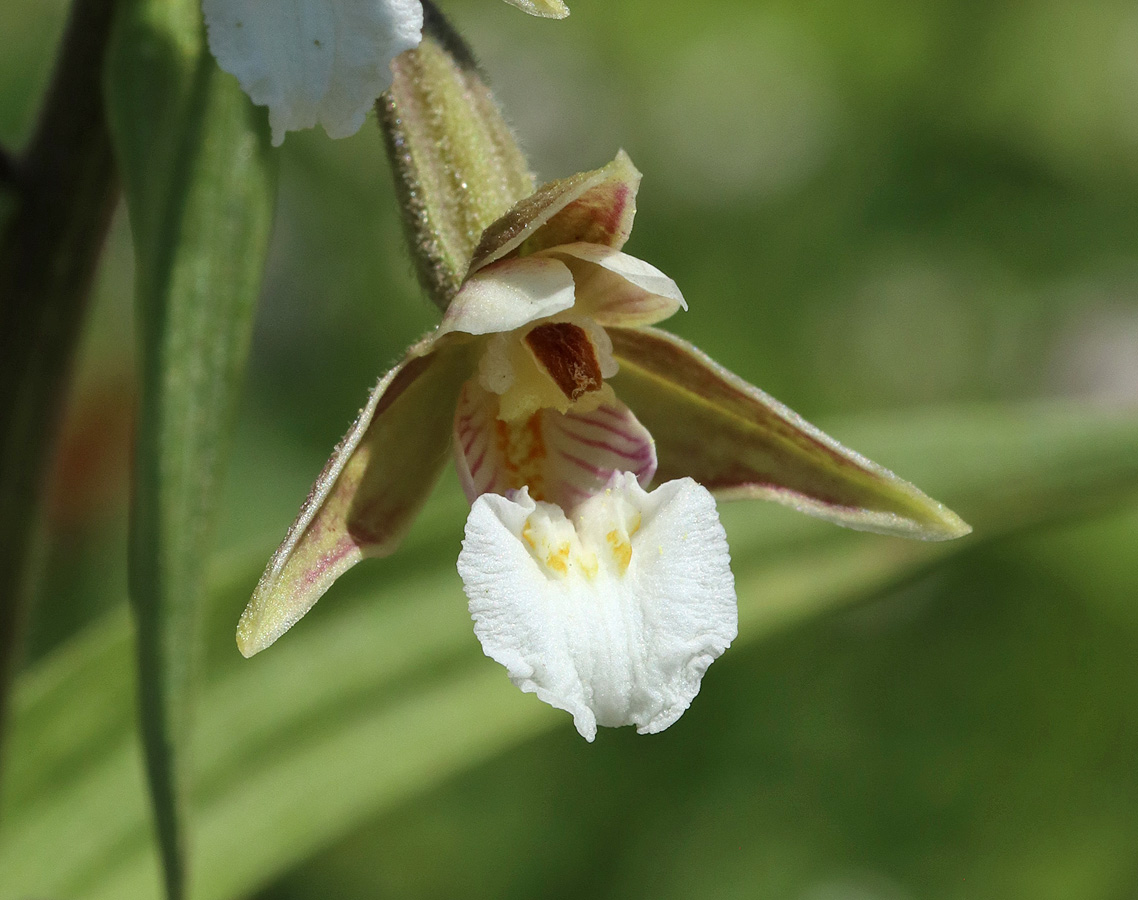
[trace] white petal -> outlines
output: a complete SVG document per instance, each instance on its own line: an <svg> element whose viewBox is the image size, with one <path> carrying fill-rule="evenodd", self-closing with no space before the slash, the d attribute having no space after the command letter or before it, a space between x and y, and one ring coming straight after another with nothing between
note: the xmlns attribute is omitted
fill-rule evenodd
<svg viewBox="0 0 1138 900"><path fill-rule="evenodd" d="M571 308L574 303L574 280L567 266L559 260L541 257L505 260L487 267L469 278L449 305L438 330L442 333L457 331L477 335L509 331L531 322Z"/></svg>
<svg viewBox="0 0 1138 900"><path fill-rule="evenodd" d="M578 311L593 318L602 325L631 327L654 324L668 318L680 309L688 309L676 282L650 264L611 247L588 243L573 243L550 249L542 254L563 259L574 275Z"/></svg>
<svg viewBox="0 0 1138 900"><path fill-rule="evenodd" d="M630 473L615 475L608 489L580 505L570 523L558 506L533 501L524 489L511 499L487 493L472 506L458 563L477 633L486 654L505 666L513 683L555 707L569 711L579 732L591 742L598 726L636 725L640 733L660 732L677 720L697 693L703 673L737 635L737 609L726 540L710 493L690 479L679 479L646 494Z"/></svg>
<svg viewBox="0 0 1138 900"><path fill-rule="evenodd" d="M222 69L236 76L255 104L268 106L274 146L282 142L285 132L322 125L332 138L344 137L357 132L378 96L392 84L391 62L398 54L419 44L424 15L419 0L202 0L210 46Z"/></svg>

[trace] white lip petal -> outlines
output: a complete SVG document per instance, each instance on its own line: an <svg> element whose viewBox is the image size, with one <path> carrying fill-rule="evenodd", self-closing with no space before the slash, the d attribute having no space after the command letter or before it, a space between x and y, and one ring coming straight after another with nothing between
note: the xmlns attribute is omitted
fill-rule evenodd
<svg viewBox="0 0 1138 900"><path fill-rule="evenodd" d="M390 63L399 53L419 45L424 15L419 0L203 0L203 10L208 27L210 48L222 69L236 76L255 104L268 106L274 146L281 144L286 131L308 128L320 123L332 138L350 136L360 128L370 107L392 81Z"/></svg>
<svg viewBox="0 0 1138 900"><path fill-rule="evenodd" d="M640 733L660 732L678 719L698 692L703 673L737 635L737 612L727 544L711 495L691 479L677 479L647 494L630 473L619 473L606 489L579 506L570 522L559 507L532 500L524 489L510 499L490 493L479 498L472 507L458 564L478 637L486 654L505 666L513 683L555 707L569 711L579 732L591 742L598 726L636 725Z"/></svg>

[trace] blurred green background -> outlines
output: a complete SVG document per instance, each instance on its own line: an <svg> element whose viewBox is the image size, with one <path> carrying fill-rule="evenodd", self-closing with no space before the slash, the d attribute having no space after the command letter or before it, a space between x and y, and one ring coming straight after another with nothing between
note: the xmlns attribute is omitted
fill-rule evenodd
<svg viewBox="0 0 1138 900"><path fill-rule="evenodd" d="M1008 430L1016 409L1056 399L1134 419L1138 408L1138 8L1129 0L831 0L814 3L573 0L568 21L536 21L495 0L449 0L441 6L471 42L543 180L602 165L624 146L644 175L630 252L664 269L683 288L691 309L667 324L743 376L866 453L935 432L966 409ZM727 897L850 900L945 898L1125 900L1138 892L1138 509L1131 490L1087 516L1047 510L1048 525L994 540L967 506L944 496L979 532L945 563L923 565L734 649L713 667L693 708L668 733L645 739L624 728L586 746L561 714L335 822L323 823L319 841L297 844L261 879L260 900L324 897ZM356 137L334 143L318 132L290 135L284 145L277 221L218 540L220 565L238 558L203 665L236 666L230 631L259 571L375 379L435 318L413 283L377 128L371 123ZM102 268L53 482L49 545L25 663L29 672L123 604L133 377L130 242L125 214L118 217ZM446 573L436 600L458 622L466 613L453 565L464 514L449 474L405 554L352 572L297 631L368 600L372 584L401 586L425 571ZM60 0L9 0L0 6L0 142L17 147L30 130L65 11ZM457 652L463 666L495 680L496 702L527 709L539 701L519 694L470 637ZM877 458L933 493L960 461L932 456L910 469L886 452ZM791 513L735 507L725 513L730 538L754 516L775 532L805 528ZM378 743L369 759L327 763L383 771L388 748ZM365 653L390 651L377 631ZM417 680L460 665L449 657Z"/></svg>

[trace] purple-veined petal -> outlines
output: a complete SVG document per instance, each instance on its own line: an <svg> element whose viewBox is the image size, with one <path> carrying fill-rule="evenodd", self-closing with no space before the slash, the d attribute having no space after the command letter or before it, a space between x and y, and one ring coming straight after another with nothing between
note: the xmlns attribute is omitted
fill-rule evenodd
<svg viewBox="0 0 1138 900"><path fill-rule="evenodd" d="M630 472L642 486L647 486L655 475L657 467L655 445L651 434L622 402L618 400L601 405L589 412L570 412L562 414L547 410L543 417L544 433L548 454L546 468L547 499L567 509L581 499L582 493L593 494L601 490L615 472Z"/></svg>
<svg viewBox="0 0 1138 900"><path fill-rule="evenodd" d="M504 494L527 485L532 496L569 509L604 488L615 471L631 471L642 485L648 485L657 468L653 438L624 404L618 401L603 403L591 411L561 413L547 408L512 423L496 419L498 397L471 380L462 389L454 419L454 453L460 481L471 503L482 493Z"/></svg>
<svg viewBox="0 0 1138 900"><path fill-rule="evenodd" d="M659 330L609 328L620 370L612 384L656 438L660 478L691 476L723 498L766 498L850 528L929 540L946 540L963 536L972 530L958 516L891 472L848 449L763 392L726 370L687 342Z"/></svg>
<svg viewBox="0 0 1138 900"><path fill-rule="evenodd" d="M568 7L560 0L505 0L510 4L532 15L543 17L559 19L567 17L569 13Z"/></svg>
<svg viewBox="0 0 1138 900"><path fill-rule="evenodd" d="M202 0L210 47L222 69L234 75L255 104L268 106L274 145L280 145L286 132L323 124L330 137L344 137L357 132L378 96L392 84L391 62L400 52L419 45L424 15L418 0Z"/></svg>
<svg viewBox="0 0 1138 900"><path fill-rule="evenodd" d="M573 274L576 297L576 309L602 325L631 327L654 324L668 318L680 309L688 308L678 287L673 280L650 264L612 248L590 243L576 243L557 247L545 252L550 256L563 260Z"/></svg>
<svg viewBox="0 0 1138 900"><path fill-rule="evenodd" d="M586 242L620 249L629 238L635 213L635 200L641 176L623 150L606 167L545 184L529 197L520 201L509 211L485 229L468 270L468 275L514 253L523 256L563 244Z"/></svg>
<svg viewBox="0 0 1138 900"><path fill-rule="evenodd" d="M269 646L308 611L337 578L365 556L386 556L396 549L449 457L449 436L455 399L460 385L472 370L471 347L466 342L429 340L415 348L383 378L314 485L299 514L261 578L239 624L237 638L240 651L247 657Z"/></svg>
<svg viewBox="0 0 1138 900"><path fill-rule="evenodd" d="M690 479L675 480L647 494L630 474L622 473L569 517L554 504L535 502L524 489L511 499L491 494L480 497L472 507L458 564L477 634L486 654L505 667L513 684L555 707L569 711L580 734L592 742L598 726L636 725L639 733L656 733L672 725L689 706L709 665L730 645L737 633L736 598L726 539L711 494Z"/></svg>
<svg viewBox="0 0 1138 900"><path fill-rule="evenodd" d="M458 332L479 335L510 331L528 323L566 310L574 306L574 280L568 268L562 261L546 257L505 260L470 277L450 303L439 328L439 333Z"/></svg>

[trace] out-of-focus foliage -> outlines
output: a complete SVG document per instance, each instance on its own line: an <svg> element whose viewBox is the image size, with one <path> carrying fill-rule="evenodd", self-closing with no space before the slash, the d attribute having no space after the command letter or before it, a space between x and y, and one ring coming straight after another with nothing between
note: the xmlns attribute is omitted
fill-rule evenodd
<svg viewBox="0 0 1138 900"><path fill-rule="evenodd" d="M668 325L808 417L853 422L832 432L937 496L941 485L982 488L1000 436L1029 425L1020 404L1057 396L1134 421L1138 409L1138 9L1123 0L723 2L575 0L570 19L545 23L483 0L442 3L475 48L543 178L599 166L622 145L645 174L631 252L662 267L681 285L692 309ZM1113 458L1048 451L1053 432L1011 446L1022 466L1005 485L1010 507L1053 525L993 542L975 505L955 508L978 529L969 547L891 587L855 586L860 606L750 637L717 662L690 714L657 738L606 731L593 747L509 682L458 630L466 612L453 570L464 510L453 483L443 484L407 552L349 575L278 649L326 634L408 579L424 579L462 644L460 661L377 688L365 682L326 699L326 722L369 704L426 697L452 681L490 699L451 718L444 700L433 708L462 766L434 757L372 811L324 823L320 846L294 843L263 873L264 899L314 897L734 896L834 900L949 898L1112 900L1138 891L1137 810L1138 522L1126 483L1074 521L1049 485L1093 483ZM381 370L435 318L413 284L377 128L336 144L317 133L290 136L282 152L281 198L218 548L236 560L204 657L216 677L257 678L235 651L229 627L321 465ZM125 474L133 392L129 241L123 221L108 250L54 481L52 539L26 666L40 685L52 672L43 661L93 623L115 616L124 596ZM27 134L64 10L57 0L0 3L0 140L16 143ZM814 547L831 533L787 513L734 505L725 514L741 585L777 547ZM290 654L282 694L330 684L392 654L376 610L373 628L307 668ZM248 771L199 800L203 811L233 803L267 777L272 742L249 750ZM383 769L395 746L378 730L371 745L342 756L345 783ZM88 710L99 734L121 742L134 707L108 687L109 708ZM549 729L535 738L485 725L506 707ZM972 441L938 443L963 406L978 406ZM197 749L203 767L226 751L226 734L202 728ZM794 590L790 574L748 602L772 610ZM122 778L142 784L138 758L116 743ZM861 433L858 415L900 410ZM148 833L136 830L120 849L145 849ZM59 719L62 746L84 720ZM303 759L303 734L281 759Z"/></svg>
<svg viewBox="0 0 1138 900"><path fill-rule="evenodd" d="M251 663L223 651L233 624L227 614L260 561L231 560L206 606L209 655L196 737L198 841L191 857L193 896L206 900L236 898L374 816L393 811L452 775L563 723L559 715L506 688L469 640L469 619L456 597L456 573L449 567L409 566L401 573L373 567L338 606ZM20 897L31 891L101 900L151 897L159 886L143 795L135 775L139 748L132 720L106 711L129 707L135 681L130 664L131 633L122 617L112 614L98 627L62 648L25 678L15 702L13 766L5 786L8 835L0 841L1 897ZM1041 511L1061 504L1082 513L1138 483L1138 426L1059 414L1009 422L975 414L939 418L949 434L936 445L891 446L881 435L902 430L888 421L862 435L869 446L919 470L929 455L983 450L987 460L982 472L957 467L938 492L972 508L974 519L994 535L1032 525ZM739 505L725 518L733 536L740 618L736 652L781 630L918 576L955 548L837 531L813 521L786 529L783 510L768 508L746 515ZM728 745L740 738L728 695L701 701L696 730L670 730L660 749ZM406 553L437 558L451 544L437 521L418 531ZM666 818L684 774L664 768L656 798L638 801L646 809L658 802ZM445 894L465 894L461 869Z"/></svg>

